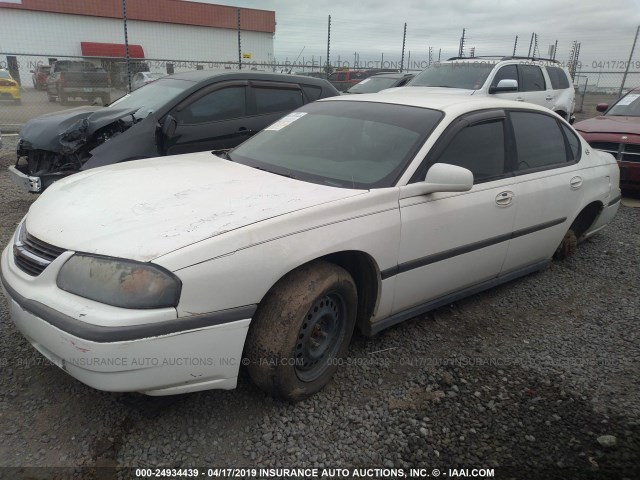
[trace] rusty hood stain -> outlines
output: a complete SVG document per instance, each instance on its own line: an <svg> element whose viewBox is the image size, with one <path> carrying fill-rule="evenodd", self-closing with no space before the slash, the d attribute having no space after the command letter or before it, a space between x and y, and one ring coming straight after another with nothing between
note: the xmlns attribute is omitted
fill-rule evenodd
<svg viewBox="0 0 640 480"><path fill-rule="evenodd" d="M280 176L222 159L207 152L143 160L104 167L73 175L54 184L31 206L27 218L27 229L30 234L50 244L70 250L147 261L196 242L275 217L313 206L362 194L367 191L338 188L314 184Z"/></svg>

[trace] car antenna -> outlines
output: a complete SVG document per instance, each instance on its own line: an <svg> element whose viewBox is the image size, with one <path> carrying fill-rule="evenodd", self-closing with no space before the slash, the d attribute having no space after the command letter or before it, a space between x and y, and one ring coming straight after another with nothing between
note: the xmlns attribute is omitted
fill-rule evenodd
<svg viewBox="0 0 640 480"><path fill-rule="evenodd" d="M288 73L291 74L292 71L296 63L302 54L306 46L303 46L302 50L301 51L296 59L293 63Z"/></svg>

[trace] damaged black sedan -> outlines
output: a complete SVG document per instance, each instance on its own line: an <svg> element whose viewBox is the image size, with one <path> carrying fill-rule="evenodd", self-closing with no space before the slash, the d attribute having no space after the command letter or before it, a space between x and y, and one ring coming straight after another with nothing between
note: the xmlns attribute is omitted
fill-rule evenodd
<svg viewBox="0 0 640 480"><path fill-rule="evenodd" d="M310 77L249 71L195 71L165 77L136 90L105 107L92 106L80 107L43 115L27 122L20 131L16 165L9 167L10 177L27 192L39 193L59 179L83 170L131 160L209 150L227 150L234 147L294 109L318 99L338 95L338 91L325 80Z"/></svg>

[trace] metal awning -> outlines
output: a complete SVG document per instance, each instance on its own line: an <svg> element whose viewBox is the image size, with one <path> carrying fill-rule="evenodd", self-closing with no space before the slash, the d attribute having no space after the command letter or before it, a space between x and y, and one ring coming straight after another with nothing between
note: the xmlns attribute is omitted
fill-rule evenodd
<svg viewBox="0 0 640 480"><path fill-rule="evenodd" d="M102 57L125 58L125 45L123 44L102 43L90 42L81 42L81 46L82 56L91 57ZM129 44L129 58L145 58L143 47L140 45L133 45Z"/></svg>

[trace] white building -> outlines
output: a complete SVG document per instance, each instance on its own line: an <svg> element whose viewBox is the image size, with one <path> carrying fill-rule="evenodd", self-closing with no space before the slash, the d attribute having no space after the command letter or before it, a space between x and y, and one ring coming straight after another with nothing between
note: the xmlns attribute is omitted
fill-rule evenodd
<svg viewBox="0 0 640 480"><path fill-rule="evenodd" d="M197 68L224 68L225 63L238 62L241 52L243 64L270 62L273 57L273 39L275 31L275 12L269 11L208 4L177 0L126 0L127 32L130 58L144 59L150 70L159 72L193 70ZM125 55L122 0L0 0L0 68L6 68L19 75L24 85L30 84L30 71L39 63L47 64L53 59L78 57L107 65L111 62L122 61ZM238 47L238 9L240 13L240 51Z"/></svg>

